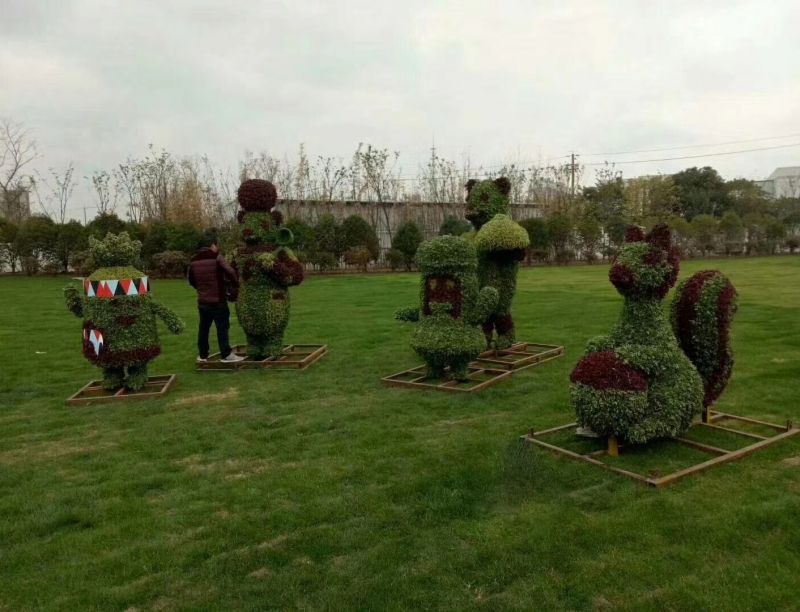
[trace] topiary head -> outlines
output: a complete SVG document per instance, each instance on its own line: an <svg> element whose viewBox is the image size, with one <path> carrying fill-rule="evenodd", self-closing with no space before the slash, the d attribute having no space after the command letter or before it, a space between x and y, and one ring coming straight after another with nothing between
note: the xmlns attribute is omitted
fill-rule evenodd
<svg viewBox="0 0 800 612"><path fill-rule="evenodd" d="M116 235L109 233L101 241L91 236L89 240L89 250L91 258L98 268L126 267L136 267L140 265L140 255L142 244L139 240L131 240L126 231Z"/></svg>
<svg viewBox="0 0 800 612"><path fill-rule="evenodd" d="M510 204L508 196L511 188L511 183L507 178L501 177L497 179L480 181L472 179L466 183L467 195L466 199L467 205L466 218L472 223L476 230L480 228L497 214L506 214L509 210Z"/></svg>
<svg viewBox="0 0 800 612"><path fill-rule="evenodd" d="M463 237L453 236L448 235L434 238L422 243L417 250L416 259L418 265L423 276L438 275L450 275L454 276L477 271L477 255L474 246Z"/></svg>
<svg viewBox="0 0 800 612"><path fill-rule="evenodd" d="M271 182L261 179L250 179L243 182L240 186L237 193L238 202L243 210L247 212L260 212L269 213L275 206L277 202L277 189Z"/></svg>
<svg viewBox="0 0 800 612"><path fill-rule="evenodd" d="M666 223L659 223L650 233L645 235L641 228L635 226L628 228L624 245L614 261L609 274L610 280L617 290L625 297L637 299L663 299L677 280L679 269L679 260L676 249L671 245L671 233Z"/></svg>

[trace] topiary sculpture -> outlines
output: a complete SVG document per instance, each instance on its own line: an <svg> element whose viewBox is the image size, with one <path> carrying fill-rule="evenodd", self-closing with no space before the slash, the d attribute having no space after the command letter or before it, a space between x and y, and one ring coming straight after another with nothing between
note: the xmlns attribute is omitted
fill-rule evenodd
<svg viewBox="0 0 800 612"><path fill-rule="evenodd" d="M497 290L499 297L496 308L482 324L487 346L501 349L510 347L515 341L515 331L511 308L515 292L519 263L524 259L526 250L530 243L527 232L507 215L510 208L508 196L511 185L507 178L502 177L494 180L477 181L473 179L466 184L467 194L467 218L477 232L472 237L478 253L478 272L481 286L490 286Z"/></svg>
<svg viewBox="0 0 800 612"><path fill-rule="evenodd" d="M236 307L237 318L247 337L247 355L253 361L281 355L284 347L283 336L289 321L290 309L289 286L300 284L304 279L303 267L289 247L293 240L292 231L282 226L282 214L274 209L277 201L277 190L273 184L266 180L252 179L243 182L238 191L238 200L241 207L238 217L240 227L239 244L234 252L233 261L240 278L240 287Z"/></svg>
<svg viewBox="0 0 800 612"><path fill-rule="evenodd" d="M131 240L126 232L117 235L109 234L102 241L89 237L91 259L99 268L84 281L85 296L73 285L67 286L64 291L67 306L76 316L84 318L83 331L83 353L89 361L103 370L103 388L111 390L123 387L133 392L141 390L148 382L148 364L161 353L156 318L161 318L173 334L181 334L186 326L174 312L152 299L149 278L138 270L141 242Z"/></svg>
<svg viewBox="0 0 800 612"><path fill-rule="evenodd" d="M485 341L478 326L486 319L495 308L498 298L497 291L490 287L479 288L477 273L477 256L474 248L464 237L442 236L423 243L417 251L417 262L421 272L420 307L398 309L396 320L419 323L411 339L411 346L427 363L427 378L439 378L444 376L457 380L467 380L468 366L485 348Z"/></svg>
<svg viewBox="0 0 800 612"><path fill-rule="evenodd" d="M638 227L628 229L625 244L610 269L610 280L625 300L621 318L608 335L589 340L586 353L571 374L570 399L580 425L600 435L611 436L634 443L645 443L654 439L681 435L689 427L694 416L715 401L723 391L731 375L733 363L728 330L737 308L737 294L729 280L718 271L700 272L681 284L672 303L672 329L662 307L662 301L677 279L679 262L667 224L661 223L646 236Z"/></svg>

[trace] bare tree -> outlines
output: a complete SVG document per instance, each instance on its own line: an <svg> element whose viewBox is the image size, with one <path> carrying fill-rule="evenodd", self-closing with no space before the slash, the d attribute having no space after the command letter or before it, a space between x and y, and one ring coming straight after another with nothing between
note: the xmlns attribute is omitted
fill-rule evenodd
<svg viewBox="0 0 800 612"><path fill-rule="evenodd" d="M74 176L74 164L70 162L62 174L52 168L49 169L51 177L49 180L43 177L37 172L37 179L32 179L33 189L43 213L54 221L63 225L66 221L67 209L75 187ZM40 184L44 187L45 193L43 197L39 189Z"/></svg>
<svg viewBox="0 0 800 612"><path fill-rule="evenodd" d="M19 222L29 213L26 206L31 185L30 177L23 175L23 169L38 157L36 143L30 131L23 126L3 117L0 121L0 195L3 199L1 212L12 221Z"/></svg>
<svg viewBox="0 0 800 612"><path fill-rule="evenodd" d="M96 205L98 214L114 213L120 192L119 186L107 172L103 170L94 172L91 177L83 177L90 183L89 187Z"/></svg>

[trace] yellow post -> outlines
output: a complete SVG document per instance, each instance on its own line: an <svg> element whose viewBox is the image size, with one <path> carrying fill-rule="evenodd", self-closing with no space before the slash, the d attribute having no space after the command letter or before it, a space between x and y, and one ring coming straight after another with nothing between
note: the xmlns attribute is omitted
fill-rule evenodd
<svg viewBox="0 0 800 612"><path fill-rule="evenodd" d="M618 444L615 436L610 436L608 439L608 455L612 457L617 457L619 454Z"/></svg>

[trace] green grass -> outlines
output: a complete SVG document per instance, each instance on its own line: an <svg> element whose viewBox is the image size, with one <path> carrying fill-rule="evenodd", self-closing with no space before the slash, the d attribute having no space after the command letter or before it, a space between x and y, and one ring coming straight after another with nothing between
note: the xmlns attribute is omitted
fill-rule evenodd
<svg viewBox="0 0 800 612"><path fill-rule="evenodd" d="M606 331L616 318L622 301L608 282L606 266L524 269L515 306L519 339L566 346L566 357L526 371L475 396L383 388L378 379L420 363L407 343L413 327L394 323L394 308L416 303L416 274L314 278L293 290L293 311L287 342L329 344L330 354L305 372L194 372L196 311L191 287L179 281L154 281L154 295L185 317L190 329L182 338L163 334L164 355L152 365L152 374L178 373L175 391L161 401L68 409L63 401L99 373L80 356L80 322L65 309L60 292L65 280L1 278L0 371L0 610L129 611L354 610L800 610L800 460L800 439L789 440L735 464L720 467L658 492L610 473L520 446L517 438L532 426L540 430L572 421L567 402L569 374L589 337ZM713 261L738 286L741 306L733 327L736 373L718 409L780 423L800 416L800 257ZM688 449L666 445L645 453L647 467L684 462ZM685 263L682 277L710 263ZM234 318L233 341L245 340Z"/></svg>

